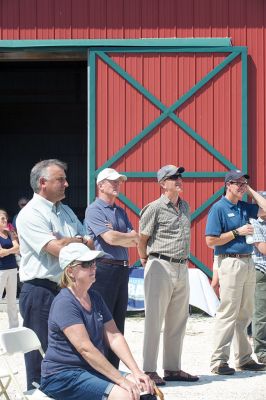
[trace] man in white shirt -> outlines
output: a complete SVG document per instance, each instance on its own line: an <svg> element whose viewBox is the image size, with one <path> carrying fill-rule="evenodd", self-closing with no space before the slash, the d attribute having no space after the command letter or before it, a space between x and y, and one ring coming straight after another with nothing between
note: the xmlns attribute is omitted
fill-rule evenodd
<svg viewBox="0 0 266 400"><path fill-rule="evenodd" d="M65 190L68 186L65 173L67 166L64 162L54 159L40 161L31 169L30 182L35 195L20 212L17 219L17 228L19 237L21 257L20 272L20 279L23 283L19 302L20 312L24 320L23 325L35 331L41 342L43 350L47 350L48 318L49 312L52 302L58 291L57 285L60 275L60 268L58 258L59 252L62 247L70 243L77 242L93 246L93 243L89 237L84 236L84 230L83 226L74 213L69 207L60 202L65 198ZM25 355L25 359L28 389L32 388L32 381L40 383L41 365L41 357L38 350Z"/></svg>

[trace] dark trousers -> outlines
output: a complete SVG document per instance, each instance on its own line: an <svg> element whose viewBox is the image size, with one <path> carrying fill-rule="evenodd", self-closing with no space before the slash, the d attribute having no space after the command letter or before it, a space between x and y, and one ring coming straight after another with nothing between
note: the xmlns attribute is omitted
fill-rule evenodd
<svg viewBox="0 0 266 400"><path fill-rule="evenodd" d="M51 305L54 298L57 293L53 292L49 289L40 286L36 286L29 283L24 283L21 290L19 301L20 312L23 319L23 326L32 329L37 335L41 343L44 352L46 352L48 344L48 317ZM39 351L33 351L25 354L25 361L27 380L27 389L33 389L32 382L40 383L41 375L41 367L42 357Z"/></svg>
<svg viewBox="0 0 266 400"><path fill-rule="evenodd" d="M253 320L254 332L253 336L254 344L254 351L259 359L261 358L266 359L266 274L260 271L256 270L256 280L255 303L255 308L253 316Z"/></svg>
<svg viewBox="0 0 266 400"><path fill-rule="evenodd" d="M109 309L117 326L121 333L124 333L124 327L127 308L128 300L128 288L129 272L128 267L119 266L115 265L107 265L97 264L96 281L92 287L100 293ZM118 368L120 359L109 349L108 359L115 368Z"/></svg>

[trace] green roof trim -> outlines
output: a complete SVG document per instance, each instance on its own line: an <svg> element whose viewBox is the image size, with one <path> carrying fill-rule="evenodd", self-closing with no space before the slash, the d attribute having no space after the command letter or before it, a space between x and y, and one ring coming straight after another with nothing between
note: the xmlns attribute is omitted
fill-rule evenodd
<svg viewBox="0 0 266 400"><path fill-rule="evenodd" d="M121 47L119 46L134 47L134 46L141 47L146 47L150 46L155 47L159 46L166 47L176 46L185 47L222 47L231 46L231 38L154 38L145 38L141 39L79 39L35 40L0 40L0 49L18 49L50 49L61 47L62 48L68 47L71 48L75 47L82 48L104 46L114 46Z"/></svg>

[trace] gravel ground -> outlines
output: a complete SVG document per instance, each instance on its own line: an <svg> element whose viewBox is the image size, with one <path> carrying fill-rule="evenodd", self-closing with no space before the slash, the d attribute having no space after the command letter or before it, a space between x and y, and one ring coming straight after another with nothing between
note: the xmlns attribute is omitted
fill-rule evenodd
<svg viewBox="0 0 266 400"><path fill-rule="evenodd" d="M212 375L209 368L209 363L211 351L212 338L212 334L214 319L210 317L194 314L189 319L184 344L182 362L182 368L186 371L200 376L200 380L195 383L178 382L176 383L169 383L162 390L165 396L165 400L247 400L264 400L266 397L266 372L238 372L233 376L229 377ZM135 317L126 319L126 331L125 335L133 353L140 366L142 363L142 345L144 321L143 318ZM23 357L19 355L15 357L14 364L19 372L19 379L24 389L26 384ZM7 329L7 318L5 312L0 312L0 329ZM19 399L12 387L9 391L12 400ZM161 363L162 355L160 351L158 363L158 373L162 374ZM233 360L231 360L231 365L234 365ZM122 365L121 369L125 369Z"/></svg>

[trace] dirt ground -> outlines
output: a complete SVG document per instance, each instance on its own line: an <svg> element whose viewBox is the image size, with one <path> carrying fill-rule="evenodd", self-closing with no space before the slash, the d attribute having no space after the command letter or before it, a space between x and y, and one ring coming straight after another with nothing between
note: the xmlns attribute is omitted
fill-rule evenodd
<svg viewBox="0 0 266 400"><path fill-rule="evenodd" d="M200 380L195 383L178 382L176 383L169 383L162 390L165 396L165 400L265 400L266 396L266 371L262 372L238 372L233 376L217 376L210 373L209 365L212 343L212 334L214 319L202 315L194 314L189 319L184 344L182 362L182 369L190 373L200 375ZM140 317L131 317L126 319L126 330L125 335L133 353L140 366L142 363L142 347L144 320ZM16 356L14 362L19 372L19 378L24 388L26 386L23 356ZM0 329L7 329L7 318L5 312L0 312ZM12 400L19 399L13 387L8 391ZM158 373L162 373L161 363L162 355L160 351L158 362ZM233 358L230 363L233 367ZM125 369L122 365L119 369Z"/></svg>

